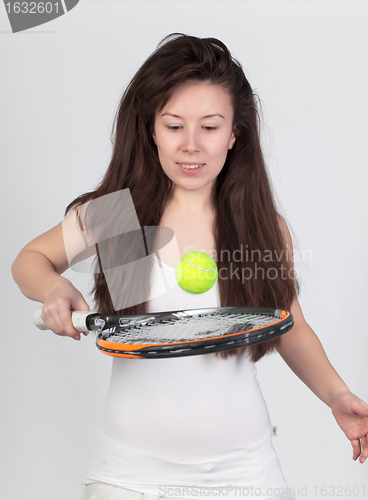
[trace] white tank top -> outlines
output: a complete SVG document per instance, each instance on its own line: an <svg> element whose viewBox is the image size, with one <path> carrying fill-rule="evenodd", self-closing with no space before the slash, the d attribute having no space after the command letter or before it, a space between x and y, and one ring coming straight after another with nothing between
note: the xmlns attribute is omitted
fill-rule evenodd
<svg viewBox="0 0 368 500"><path fill-rule="evenodd" d="M259 498L258 489L254 497L251 493L257 488L262 491L262 498L274 497L273 489L287 487L272 443L272 430L267 408L256 378L256 368L246 352L225 360L211 354L171 359L144 360L113 358L111 382L103 416L97 432L96 445L85 483L101 482L155 496L169 496L168 487L190 488L197 486L198 490L183 490L183 497L201 499L220 496L215 489L221 486L248 489L247 498ZM155 259L152 275L152 294L155 298L154 285L164 279L171 291L149 301L149 312L181 309L221 306L217 285L202 295L187 294L176 284L174 269ZM229 489L226 497L239 497L239 492Z"/></svg>

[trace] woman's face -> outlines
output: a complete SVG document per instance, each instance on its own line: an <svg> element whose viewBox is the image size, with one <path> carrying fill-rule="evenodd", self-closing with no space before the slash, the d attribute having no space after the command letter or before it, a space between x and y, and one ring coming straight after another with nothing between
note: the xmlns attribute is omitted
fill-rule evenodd
<svg viewBox="0 0 368 500"><path fill-rule="evenodd" d="M203 192L210 191L225 162L228 150L232 148L235 141L233 121L233 109L229 95L221 86L208 83L197 82L199 83L186 83L177 87L172 96L163 109L156 113L153 138L157 146L159 159L162 167L167 176L172 180L176 188L192 191L203 190Z"/></svg>

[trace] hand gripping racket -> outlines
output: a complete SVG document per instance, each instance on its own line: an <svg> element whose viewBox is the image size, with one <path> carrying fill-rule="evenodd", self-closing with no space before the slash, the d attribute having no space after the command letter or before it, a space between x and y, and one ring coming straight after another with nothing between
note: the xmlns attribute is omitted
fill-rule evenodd
<svg viewBox="0 0 368 500"><path fill-rule="evenodd" d="M278 309L242 307L221 307L190 310L185 310L126 316L116 315L104 316L97 313L85 312L72 312L72 319L74 327L80 331L97 331L96 345L103 352L112 356L134 358L162 358L177 357L211 353L252 345L276 338L290 330L293 326L293 317L289 312ZM34 316L34 323L41 329L47 329L41 317L42 309L38 309Z"/></svg>

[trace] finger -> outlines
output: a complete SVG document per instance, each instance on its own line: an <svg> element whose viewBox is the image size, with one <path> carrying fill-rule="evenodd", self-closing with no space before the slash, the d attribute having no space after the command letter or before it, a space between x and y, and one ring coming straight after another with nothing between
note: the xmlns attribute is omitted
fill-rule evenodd
<svg viewBox="0 0 368 500"><path fill-rule="evenodd" d="M56 304L49 304L43 306L42 310L41 317L45 323L48 328L58 335L65 336L65 332L64 331L60 320L58 308L57 308Z"/></svg>
<svg viewBox="0 0 368 500"><path fill-rule="evenodd" d="M367 449L363 450L361 454L359 459L360 463L364 463L368 457L368 447Z"/></svg>
<svg viewBox="0 0 368 500"><path fill-rule="evenodd" d="M361 454L361 449L360 440L358 439L353 439L355 440L351 440L351 442L353 449L353 460L356 460Z"/></svg>
<svg viewBox="0 0 368 500"><path fill-rule="evenodd" d="M360 462L363 463L365 462L368 457L368 434L361 439L361 445L363 449L360 458Z"/></svg>
<svg viewBox="0 0 368 500"><path fill-rule="evenodd" d="M70 305L68 305L67 309L63 308L59 313L60 317L60 321L62 322L63 328L67 336L74 338L75 340L79 340L81 339L81 335L79 331L74 328L72 321L72 313L70 309Z"/></svg>
<svg viewBox="0 0 368 500"><path fill-rule="evenodd" d="M74 328L71 317L70 300L61 296L60 298L55 301L49 304L46 308L51 316L50 322L52 325L52 331L57 334L61 336L67 336L75 338L78 340L80 339L80 333Z"/></svg>

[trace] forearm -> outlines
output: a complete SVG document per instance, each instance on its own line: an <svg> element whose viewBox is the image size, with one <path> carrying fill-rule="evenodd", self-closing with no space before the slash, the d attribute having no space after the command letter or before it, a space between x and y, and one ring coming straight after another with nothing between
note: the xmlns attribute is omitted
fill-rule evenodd
<svg viewBox="0 0 368 500"><path fill-rule="evenodd" d="M52 287L67 281L56 272L54 267L48 258L39 252L31 250L22 250L12 265L12 274L21 291L27 298L44 303L47 291L51 289Z"/></svg>
<svg viewBox="0 0 368 500"><path fill-rule="evenodd" d="M349 389L337 373L329 361L323 348L318 338L312 329L305 321L295 326L292 330L281 337L281 344L278 350L283 359L297 376L310 388L313 393L327 405L331 407L334 397L338 394Z"/></svg>

